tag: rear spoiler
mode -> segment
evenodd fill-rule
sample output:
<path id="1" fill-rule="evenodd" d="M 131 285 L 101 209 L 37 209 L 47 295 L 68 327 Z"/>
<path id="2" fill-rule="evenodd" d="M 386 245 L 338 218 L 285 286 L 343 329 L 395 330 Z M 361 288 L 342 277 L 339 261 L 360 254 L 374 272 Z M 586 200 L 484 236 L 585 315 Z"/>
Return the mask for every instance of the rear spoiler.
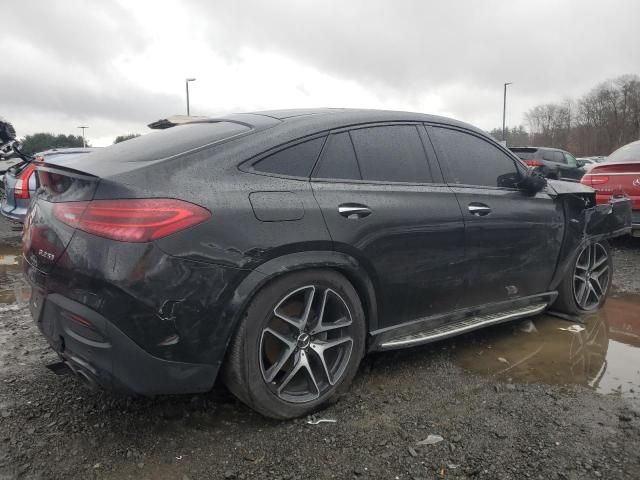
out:
<path id="1" fill-rule="evenodd" d="M 209 119 L 209 117 L 201 116 L 174 115 L 163 119 L 158 120 L 147 125 L 151 129 L 165 129 L 173 127 L 179 125 L 190 123 L 194 123 Z"/>
<path id="2" fill-rule="evenodd" d="M 50 172 L 51 173 L 61 173 L 71 177 L 88 180 L 93 180 L 101 178 L 98 176 L 60 165 L 43 163 L 38 163 L 36 167 L 38 171 Z"/>

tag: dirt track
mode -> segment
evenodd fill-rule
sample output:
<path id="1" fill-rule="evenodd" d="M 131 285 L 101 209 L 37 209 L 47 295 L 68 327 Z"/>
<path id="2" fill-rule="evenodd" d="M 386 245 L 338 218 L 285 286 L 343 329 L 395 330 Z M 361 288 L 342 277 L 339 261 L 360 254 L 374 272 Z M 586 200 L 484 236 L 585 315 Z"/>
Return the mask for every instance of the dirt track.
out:
<path id="1" fill-rule="evenodd" d="M 288 422 L 267 421 L 233 399 L 221 386 L 208 395 L 176 398 L 138 399 L 115 397 L 108 393 L 88 391 L 72 377 L 57 377 L 43 367 L 56 359 L 38 333 L 25 307 L 28 291 L 19 278 L 19 267 L 10 256 L 16 254 L 17 235 L 2 219 L 0 229 L 0 478 L 135 478 L 164 479 L 257 478 L 264 479 L 367 478 L 399 479 L 440 478 L 532 479 L 640 478 L 640 240 L 627 239 L 615 242 L 616 294 L 603 314 L 587 321 L 587 330 L 578 334 L 557 330 L 572 324 L 543 316 L 533 319 L 537 332 L 524 333 L 530 324 L 505 325 L 424 347 L 366 357 L 350 393 L 318 416 L 338 421 L 310 426 L 305 419 Z M 432 445 L 418 444 L 432 434 L 444 439 Z"/>

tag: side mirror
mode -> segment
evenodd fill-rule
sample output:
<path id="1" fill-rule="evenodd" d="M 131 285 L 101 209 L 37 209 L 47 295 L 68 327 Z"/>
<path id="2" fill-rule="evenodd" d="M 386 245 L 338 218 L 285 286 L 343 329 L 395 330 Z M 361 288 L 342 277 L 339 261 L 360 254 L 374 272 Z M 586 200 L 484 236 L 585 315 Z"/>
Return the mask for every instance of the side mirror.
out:
<path id="1" fill-rule="evenodd" d="M 531 168 L 529 168 L 519 183 L 518 188 L 532 195 L 537 193 L 543 190 L 547 184 L 546 178 Z"/>

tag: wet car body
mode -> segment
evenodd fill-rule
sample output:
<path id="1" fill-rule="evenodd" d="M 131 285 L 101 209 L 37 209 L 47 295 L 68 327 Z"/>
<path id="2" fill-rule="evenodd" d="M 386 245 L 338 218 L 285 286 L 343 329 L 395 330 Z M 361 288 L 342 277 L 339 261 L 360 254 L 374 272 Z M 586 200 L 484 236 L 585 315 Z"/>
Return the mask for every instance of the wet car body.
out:
<path id="1" fill-rule="evenodd" d="M 526 176 L 527 168 L 479 130 L 457 121 L 422 114 L 349 110 L 310 110 L 242 114 L 179 126 L 110 147 L 78 161 L 38 167 L 42 185 L 26 220 L 23 246 L 25 275 L 34 288 L 29 307 L 42 332 L 64 361 L 89 382 L 142 394 L 203 392 L 211 388 L 225 357 L 226 349 L 251 299 L 275 278 L 304 269 L 332 269 L 344 275 L 359 293 L 367 319 L 367 351 L 400 348 L 425 343 L 419 332 L 470 321 L 482 314 L 502 322 L 541 312 L 554 301 L 557 287 L 579 249 L 590 242 L 627 233 L 630 227 L 630 203 L 622 198 L 597 207 L 593 190 L 580 184 L 551 181 L 544 191 L 528 194 L 513 187 L 484 189 L 447 181 L 451 177 L 436 129 L 464 132 L 491 145 L 513 160 L 515 177 Z M 357 129 L 405 127 L 415 133 L 431 174 L 430 182 L 396 182 L 325 178 L 321 173 L 326 156 L 316 163 L 324 146 Z M 114 198 L 141 202 L 150 210 L 158 199 L 181 202 L 177 207 L 204 209 L 210 215 L 186 229 L 151 241 L 116 241 L 85 230 L 102 227 L 97 215 L 90 227 L 74 228 L 76 207 L 85 212 L 97 205 L 111 205 Z M 318 148 L 314 162 L 303 171 L 285 154 L 294 174 L 282 174 L 270 162 L 276 155 L 301 146 Z"/>
<path id="2" fill-rule="evenodd" d="M 41 152 L 35 155 L 34 163 L 26 162 L 22 161 L 8 168 L 4 175 L 3 182 L 5 195 L 0 206 L 0 214 L 8 218 L 17 222 L 23 223 L 27 210 L 38 187 L 38 178 L 35 173 L 35 169 L 37 162 L 46 162 L 56 164 L 61 164 L 74 158 L 85 155 L 92 152 L 95 148 L 64 148 L 62 149 L 54 149 Z"/>

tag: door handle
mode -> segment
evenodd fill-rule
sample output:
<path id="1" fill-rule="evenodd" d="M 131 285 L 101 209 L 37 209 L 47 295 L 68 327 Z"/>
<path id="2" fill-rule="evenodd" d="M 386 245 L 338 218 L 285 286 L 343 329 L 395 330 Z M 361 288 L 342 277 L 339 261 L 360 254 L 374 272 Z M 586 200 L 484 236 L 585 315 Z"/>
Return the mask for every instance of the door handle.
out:
<path id="1" fill-rule="evenodd" d="M 363 218 L 371 214 L 372 212 L 370 208 L 364 205 L 353 203 L 347 203 L 339 205 L 338 209 L 338 213 L 344 217 L 351 219 L 356 219 Z"/>
<path id="2" fill-rule="evenodd" d="M 468 205 L 468 210 L 472 215 L 479 216 L 485 216 L 489 214 L 492 210 L 488 205 L 481 203 L 473 202 Z"/>

